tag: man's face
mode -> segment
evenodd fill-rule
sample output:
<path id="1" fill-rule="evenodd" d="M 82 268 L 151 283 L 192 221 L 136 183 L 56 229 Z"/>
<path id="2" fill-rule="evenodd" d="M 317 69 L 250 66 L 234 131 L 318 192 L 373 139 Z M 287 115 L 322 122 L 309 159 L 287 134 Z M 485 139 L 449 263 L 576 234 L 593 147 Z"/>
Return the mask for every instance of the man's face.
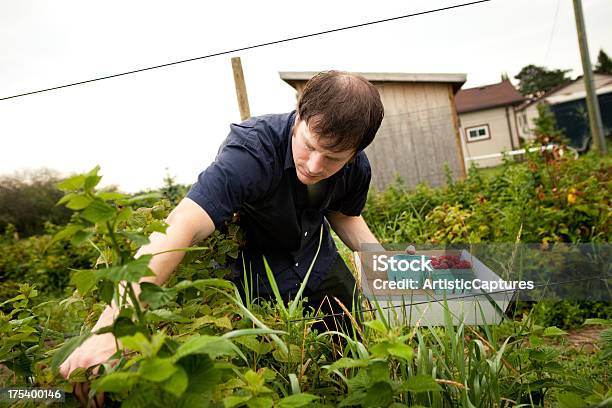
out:
<path id="1" fill-rule="evenodd" d="M 293 158 L 295 163 L 297 176 L 300 182 L 306 185 L 311 185 L 331 176 L 337 172 L 353 157 L 355 150 L 352 149 L 338 152 L 325 149 L 319 143 L 319 136 L 310 131 L 305 121 L 296 118 L 296 123 L 293 130 L 292 143 Z"/>

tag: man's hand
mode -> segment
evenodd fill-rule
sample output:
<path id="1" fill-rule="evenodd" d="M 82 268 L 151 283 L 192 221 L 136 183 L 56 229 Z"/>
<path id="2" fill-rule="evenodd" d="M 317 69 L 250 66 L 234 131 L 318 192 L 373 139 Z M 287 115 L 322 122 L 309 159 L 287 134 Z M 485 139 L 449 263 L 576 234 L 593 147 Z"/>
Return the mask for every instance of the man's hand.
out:
<path id="1" fill-rule="evenodd" d="M 72 353 L 62 364 L 59 369 L 60 374 L 65 378 L 68 379 L 71 373 L 77 368 L 87 368 L 99 365 L 108 361 L 109 359 L 117 351 L 115 339 L 112 333 L 105 333 L 100 335 L 94 335 L 90 337 L 77 348 Z M 89 395 L 89 382 L 75 383 L 73 391 L 75 395 L 83 407 L 88 406 Z M 104 393 L 99 393 L 93 400 L 93 407 L 102 407 L 104 402 Z M 97 367 L 93 371 L 95 375 L 99 369 Z"/>
<path id="2" fill-rule="evenodd" d="M 179 248 L 186 248 L 208 237 L 215 229 L 214 223 L 206 212 L 197 203 L 185 197 L 170 214 L 167 219 L 168 227 L 165 234 L 157 232 L 151 234 L 149 244 L 141 247 L 136 256 L 159 253 L 160 254 L 153 257 L 149 264 L 149 268 L 153 271 L 154 276 L 145 277 L 141 281 L 151 282 L 160 285 L 166 282 L 183 257 L 185 252 L 171 250 Z M 76 368 L 86 368 L 99 365 L 106 362 L 117 350 L 114 336 L 110 333 L 98 335 L 93 335 L 77 348 L 73 352 L 60 366 L 60 374 L 67 379 Z M 116 316 L 116 305 L 107 307 L 92 330 L 94 331 L 112 324 Z M 84 397 L 86 406 L 88 383 L 75 384 L 75 394 L 82 402 Z M 140 291 L 139 285 L 134 286 L 137 298 Z M 98 373 L 96 368 L 93 373 Z"/>
<path id="3" fill-rule="evenodd" d="M 78 347 L 71 354 L 62 364 L 59 369 L 60 374 L 67 380 L 74 369 L 78 368 L 87 368 L 105 363 L 117 350 L 114 337 L 112 333 L 105 333 L 98 335 L 93 335 L 86 340 Z"/>

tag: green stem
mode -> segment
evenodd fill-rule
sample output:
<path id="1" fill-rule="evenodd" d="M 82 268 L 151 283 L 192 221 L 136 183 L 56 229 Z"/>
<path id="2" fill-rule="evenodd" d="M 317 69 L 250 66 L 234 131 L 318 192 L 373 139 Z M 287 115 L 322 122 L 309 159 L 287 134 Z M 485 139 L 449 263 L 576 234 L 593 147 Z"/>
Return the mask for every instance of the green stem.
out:
<path id="1" fill-rule="evenodd" d="M 120 247 L 116 239 L 114 231 L 114 224 L 112 224 L 108 221 L 106 221 L 106 225 L 108 230 L 108 233 L 112 243 L 113 248 L 117 256 L 119 261 L 119 265 L 123 265 L 124 261 L 122 256 Z"/>
<path id="2" fill-rule="evenodd" d="M 144 315 L 141 308 L 138 300 L 134 291 L 132 284 L 132 282 L 127 282 L 126 291 L 127 291 L 132 302 L 134 308 L 136 312 L 137 317 L 139 321 L 142 326 L 145 326 L 145 320 Z"/>

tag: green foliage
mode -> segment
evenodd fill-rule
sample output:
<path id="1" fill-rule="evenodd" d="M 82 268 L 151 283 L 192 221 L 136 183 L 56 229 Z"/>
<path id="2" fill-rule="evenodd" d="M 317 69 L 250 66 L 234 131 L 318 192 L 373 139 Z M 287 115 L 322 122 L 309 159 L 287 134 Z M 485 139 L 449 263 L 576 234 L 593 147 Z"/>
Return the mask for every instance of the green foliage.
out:
<path id="1" fill-rule="evenodd" d="M 13 227 L 9 225 L 4 235 L 0 235 L 0 302 L 10 297 L 18 286 L 17 282 L 35 282 L 43 298 L 55 298 L 62 297 L 70 279 L 69 270 L 87 267 L 96 256 L 93 248 L 77 248 L 69 243 L 65 243 L 49 248 L 53 236 L 60 228 L 47 223 L 46 228 L 46 234 L 19 239 Z"/>
<path id="2" fill-rule="evenodd" d="M 612 198 L 610 185 L 612 170 L 611 157 L 602 158 L 589 153 L 576 160 L 563 147 L 544 153 L 534 152 L 527 155 L 525 163 L 513 163 L 506 160 L 495 177 L 483 177 L 476 168 L 471 168 L 467 179 L 455 181 L 450 180 L 444 188 L 434 189 L 420 184 L 414 191 L 409 191 L 399 182 L 383 192 L 374 192 L 369 195 L 364 217 L 382 243 L 394 243 L 439 244 L 492 242 L 502 243 L 515 242 L 520 231 L 520 242 L 533 243 L 564 242 L 569 243 L 592 242 L 609 242 L 612 237 L 611 219 L 609 209 Z"/>
<path id="3" fill-rule="evenodd" d="M 95 376 L 91 370 L 75 370 L 71 381 L 90 381 L 94 393 L 103 391 L 109 404 L 134 407 L 203 406 L 227 407 L 374 406 L 394 407 L 403 406 L 457 407 L 569 404 L 585 401 L 595 405 L 609 399 L 610 380 L 603 367 L 609 355 L 609 334 L 602 335 L 602 351 L 592 356 L 574 355 L 562 345 L 568 335 L 556 325 L 537 326 L 535 310 L 528 311 L 518 320 L 507 320 L 501 327 L 452 325 L 449 313 L 446 326 L 410 328 L 366 314 L 364 325 L 355 324 L 351 333 L 311 331 L 316 316 L 303 310 L 301 298 L 292 302 L 243 300 L 234 284 L 224 279 L 229 261 L 237 255 L 242 235 L 236 226 L 229 225 L 225 234 L 212 235 L 203 248 L 182 248 L 187 254 L 175 277 L 164 287 L 143 283 L 139 300 L 148 306 L 140 307 L 130 284 L 121 289 L 119 281 L 135 282 L 148 273 L 148 255 L 133 260 L 133 252 L 148 241 L 150 232 L 163 232 L 171 203 L 151 196 L 135 197 L 95 190 L 100 179 L 97 167 L 89 173 L 73 177 L 59 184 L 66 194 L 59 202 L 74 210 L 71 222 L 45 241 L 48 251 L 64 246 L 71 252 L 83 248 L 95 251 L 90 264 L 72 268 L 70 281 L 78 290 L 62 302 L 35 304 L 36 290 L 26 284 L 0 305 L 0 363 L 9 368 L 11 385 L 69 386 L 57 373 L 57 367 L 86 336 L 101 310 L 112 301 L 122 308 L 114 323 L 99 332 L 111 332 L 120 340 L 115 364 L 102 364 Z M 514 241 L 520 228 L 527 242 L 609 240 L 609 192 L 601 187 L 609 183 L 609 163 L 589 155 L 577 161 L 532 155 L 525 164 L 507 164 L 501 176 L 490 179 L 471 169 L 467 181 L 449 180 L 448 187 L 437 189 L 421 186 L 409 193 L 399 183 L 387 191 L 370 195 L 366 218 L 385 242 L 448 242 Z M 556 221 L 569 224 L 550 228 Z M 0 376 L 0 386 L 10 381 Z"/>
<path id="4" fill-rule="evenodd" d="M 567 73 L 571 70 L 563 70 L 557 69 L 549 70 L 544 67 L 542 67 L 531 64 L 522 68 L 521 70 L 514 78 L 519 80 L 519 90 L 522 95 L 531 98 L 536 98 L 541 96 L 548 91 L 557 86 L 565 83 L 571 80 L 567 77 Z"/>
<path id="5" fill-rule="evenodd" d="M 38 234 L 43 234 L 45 230 L 45 224 L 50 223 L 58 225 L 65 224 L 70 218 L 70 210 L 55 205 L 63 193 L 55 185 L 59 179 L 59 175 L 51 171 L 42 169 L 34 172 L 0 177 L 0 234 L 6 234 L 11 225 L 15 228 L 11 231 L 19 236 L 26 237 Z"/>
<path id="6" fill-rule="evenodd" d="M 560 130 L 556 127 L 556 121 L 554 115 L 546 104 L 542 103 L 537 104 L 538 117 L 534 118 L 534 127 L 533 131 L 537 141 L 540 143 L 545 145 L 549 143 L 566 143 L 566 138 L 564 132 Z"/>

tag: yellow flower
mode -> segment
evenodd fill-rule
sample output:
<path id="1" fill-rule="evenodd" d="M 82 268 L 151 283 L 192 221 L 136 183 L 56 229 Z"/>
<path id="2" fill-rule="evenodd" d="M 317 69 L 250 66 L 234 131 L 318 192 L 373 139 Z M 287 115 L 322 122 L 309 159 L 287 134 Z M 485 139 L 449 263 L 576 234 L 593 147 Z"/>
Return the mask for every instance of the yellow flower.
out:
<path id="1" fill-rule="evenodd" d="M 576 201 L 577 196 L 575 194 L 571 193 L 570 192 L 567 196 L 567 200 L 568 204 L 574 204 Z"/>

